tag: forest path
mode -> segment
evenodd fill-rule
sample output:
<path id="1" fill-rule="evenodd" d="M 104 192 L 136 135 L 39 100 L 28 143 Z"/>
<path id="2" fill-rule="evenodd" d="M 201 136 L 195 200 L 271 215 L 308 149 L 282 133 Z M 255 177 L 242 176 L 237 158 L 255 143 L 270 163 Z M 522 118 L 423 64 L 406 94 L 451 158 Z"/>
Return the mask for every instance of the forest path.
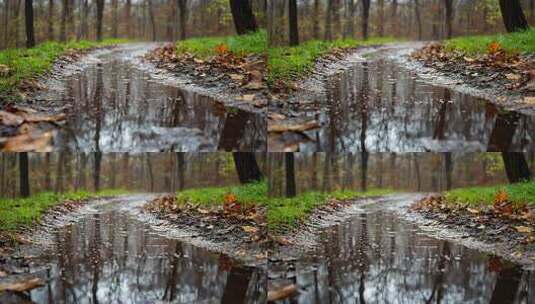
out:
<path id="1" fill-rule="evenodd" d="M 158 45 L 150 43 L 120 45 L 114 48 L 94 51 L 74 63 L 57 65 L 51 74 L 43 82 L 43 89 L 37 93 L 34 103 L 35 107 L 40 107 L 49 111 L 67 113 L 67 118 L 60 127 L 53 123 L 44 122 L 32 125 L 31 132 L 11 138 L 12 142 L 3 142 L 4 150 L 35 150 L 40 151 L 53 150 L 100 151 L 105 152 L 200 151 L 232 150 L 253 151 L 259 150 L 266 146 L 265 133 L 265 120 L 260 113 L 254 113 L 229 106 L 209 92 L 191 89 L 183 82 L 169 78 L 163 71 L 158 70 L 140 58 Z"/>
<path id="2" fill-rule="evenodd" d="M 347 215 L 338 214 L 338 219 L 321 217 L 318 224 L 314 219 L 314 225 L 323 225 L 322 229 L 314 232 L 319 244 L 315 250 L 299 257 L 269 258 L 268 289 L 272 291 L 294 285 L 298 291 L 295 303 L 319 303 L 360 302 L 417 303 L 424 301 L 430 302 L 465 303 L 531 303 L 535 298 L 535 270 L 528 267 L 523 267 L 479 251 L 476 242 L 470 248 L 463 245 L 463 238 L 449 231 L 426 226 L 407 213 L 408 206 L 421 195 L 402 194 L 387 196 L 383 198 L 359 201 L 344 211 Z"/>
<path id="3" fill-rule="evenodd" d="M 527 151 L 535 149 L 535 115 L 529 108 L 517 106 L 504 108 L 504 104 L 495 91 L 477 89 L 465 84 L 459 79 L 447 77 L 414 61 L 408 60 L 409 54 L 422 44 L 405 43 L 358 50 L 339 60 L 320 62 L 312 75 L 297 86 L 303 88 L 290 98 L 280 113 L 289 118 L 285 121 L 269 120 L 268 125 L 270 129 L 284 129 L 288 125 L 299 132 L 269 132 L 269 150 L 275 152 L 279 151 L 358 152 L 397 152 L 458 151 L 467 152 L 500 151 Z"/>
<path id="4" fill-rule="evenodd" d="M 77 211 L 56 219 L 50 218 L 42 232 L 32 237 L 34 244 L 22 246 L 18 253 L 25 262 L 13 256 L 13 269 L 20 272 L 28 271 L 31 275 L 42 279 L 45 285 L 30 292 L 28 297 L 36 303 L 49 303 L 70 302 L 114 303 L 128 299 L 130 303 L 141 303 L 167 301 L 175 303 L 220 303 L 237 303 L 238 299 L 247 299 L 242 303 L 261 303 L 265 295 L 265 275 L 257 268 L 244 266 L 229 258 L 172 238 L 166 237 L 164 233 L 152 229 L 147 221 L 140 219 L 139 209 L 149 200 L 156 196 L 152 194 L 137 194 L 108 199 L 100 199 L 89 203 Z M 20 303 L 24 294 L 1 293 L 0 303 Z M 21 275 L 7 276 L 1 280 L 14 280 Z"/>

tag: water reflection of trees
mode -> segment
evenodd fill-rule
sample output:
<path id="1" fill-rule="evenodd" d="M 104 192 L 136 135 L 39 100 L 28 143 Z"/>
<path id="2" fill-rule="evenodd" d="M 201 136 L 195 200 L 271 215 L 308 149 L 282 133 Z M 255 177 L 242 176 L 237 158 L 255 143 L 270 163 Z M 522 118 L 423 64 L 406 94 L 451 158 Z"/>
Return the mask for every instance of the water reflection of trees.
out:
<path id="1" fill-rule="evenodd" d="M 415 226 L 402 222 L 393 215 L 377 211 L 355 217 L 352 221 L 335 228 L 328 229 L 323 236 L 324 243 L 318 253 L 318 258 L 309 258 L 295 263 L 296 273 L 295 280 L 302 290 L 296 303 L 486 303 L 529 303 L 533 298 L 533 293 L 529 286 L 533 286 L 533 273 L 504 263 L 501 269 L 496 270 L 489 267 L 489 258 L 481 253 L 443 241 L 426 237 L 419 233 Z"/>
<path id="2" fill-rule="evenodd" d="M 205 96 L 152 82 L 144 72 L 132 68 L 119 60 L 112 60 L 105 65 L 99 64 L 89 67 L 81 73 L 70 78 L 66 83 L 67 95 L 57 98 L 70 102 L 72 117 L 55 140 L 57 148 L 75 149 L 85 151 L 147 151 L 166 150 L 187 151 L 204 149 L 213 150 L 217 149 L 220 140 L 224 136 L 243 135 L 236 139 L 234 149 L 254 151 L 265 145 L 265 123 L 260 115 L 252 115 L 238 110 L 232 111 L 240 113 L 241 128 L 234 127 L 223 134 L 224 127 L 237 119 L 214 100 Z"/>
<path id="3" fill-rule="evenodd" d="M 231 261 L 223 262 L 219 256 L 198 248 L 173 240 L 162 238 L 151 232 L 144 225 L 116 212 L 91 215 L 82 221 L 60 230 L 56 235 L 55 243 L 57 247 L 53 250 L 50 262 L 52 266 L 47 287 L 37 289 L 32 292 L 32 299 L 40 303 L 117 303 L 145 303 L 165 300 L 171 303 L 191 303 L 196 301 L 211 303 L 224 299 L 229 303 L 262 303 L 265 299 L 265 280 L 255 269 L 238 266 Z"/>
<path id="4" fill-rule="evenodd" d="M 321 116 L 324 127 L 310 136 L 319 138 L 319 142 L 311 145 L 307 150 L 331 151 L 362 151 L 366 149 L 373 152 L 436 151 L 493 151 L 531 151 L 535 149 L 533 138 L 535 137 L 535 118 L 516 114 L 503 113 L 495 107 L 481 99 L 424 83 L 413 75 L 391 62 L 382 60 L 356 64 L 354 68 L 334 76 L 327 84 L 327 91 L 324 103 L 328 105 L 328 111 Z"/>

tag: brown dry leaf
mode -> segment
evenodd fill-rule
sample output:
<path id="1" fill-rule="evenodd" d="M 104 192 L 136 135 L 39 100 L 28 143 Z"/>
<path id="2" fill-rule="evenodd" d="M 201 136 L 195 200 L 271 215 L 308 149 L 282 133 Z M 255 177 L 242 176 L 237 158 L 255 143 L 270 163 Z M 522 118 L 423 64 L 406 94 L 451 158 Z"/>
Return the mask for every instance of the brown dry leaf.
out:
<path id="1" fill-rule="evenodd" d="M 0 77 L 8 77 L 10 74 L 10 70 L 8 66 L 6 65 L 1 65 L 0 63 Z"/>
<path id="2" fill-rule="evenodd" d="M 17 115 L 4 111 L 0 111 L 0 123 L 1 125 L 10 126 L 18 126 L 24 122 L 23 118 Z"/>
<path id="3" fill-rule="evenodd" d="M 198 64 L 202 64 L 206 62 L 205 61 L 197 58 L 194 58 L 193 61 Z"/>
<path id="4" fill-rule="evenodd" d="M 248 233 L 249 233 L 253 234 L 258 232 L 258 228 L 257 228 L 253 226 L 242 226 L 242 230 Z"/>
<path id="5" fill-rule="evenodd" d="M 280 133 L 287 132 L 302 132 L 307 130 L 314 129 L 320 127 L 319 121 L 313 120 L 312 121 L 308 121 L 303 123 L 284 123 L 284 122 L 279 124 L 277 123 L 271 123 L 268 127 L 268 132 Z"/>
<path id="6" fill-rule="evenodd" d="M 466 62 L 471 63 L 472 63 L 476 61 L 476 59 L 468 57 L 465 57 L 463 58 Z"/>
<path id="7" fill-rule="evenodd" d="M 267 296 L 267 301 L 269 302 L 282 300 L 290 297 L 296 294 L 297 292 L 297 287 L 295 284 L 291 284 L 274 290 L 269 290 Z"/>
<path id="8" fill-rule="evenodd" d="M 17 280 L 13 282 L 7 283 L 0 283 L 0 292 L 5 291 L 11 291 L 22 292 L 33 289 L 39 287 L 44 286 L 44 282 L 39 278 L 30 278 L 32 279 Z"/>
<path id="9" fill-rule="evenodd" d="M 516 226 L 515 228 L 518 232 L 523 233 L 532 233 L 532 228 L 525 226 Z"/>
<path id="10" fill-rule="evenodd" d="M 229 74 L 229 77 L 233 80 L 240 81 L 244 79 L 245 77 L 244 75 L 236 74 Z"/>
<path id="11" fill-rule="evenodd" d="M 3 151 L 26 152 L 30 151 L 45 152 L 50 152 L 52 149 L 52 145 L 53 131 L 48 131 L 48 132 L 37 134 L 30 133 L 12 137 L 8 138 L 0 139 L 0 145 Z"/>
<path id="12" fill-rule="evenodd" d="M 250 102 L 254 101 L 254 100 L 256 96 L 256 94 L 245 94 L 240 97 L 239 96 L 239 100 L 244 100 L 242 101 Z"/>
<path id="13" fill-rule="evenodd" d="M 287 239 L 283 237 L 279 236 L 275 236 L 274 235 L 273 240 L 276 242 L 281 245 L 286 246 L 293 244 Z"/>
<path id="14" fill-rule="evenodd" d="M 535 96 L 526 96 L 525 98 L 524 96 L 523 103 L 524 103 L 532 105 L 535 105 Z"/>
<path id="15" fill-rule="evenodd" d="M 480 210 L 471 208 L 467 208 L 467 211 L 473 214 L 477 214 L 480 213 Z"/>
<path id="16" fill-rule="evenodd" d="M 210 212 L 209 210 L 201 208 L 198 208 L 197 211 L 202 214 L 209 214 Z"/>
<path id="17" fill-rule="evenodd" d="M 267 87 L 264 83 L 260 81 L 255 80 L 253 81 L 252 81 L 243 86 L 242 87 L 242 88 L 250 90 L 259 90 L 267 88 Z"/>
<path id="18" fill-rule="evenodd" d="M 508 80 L 513 81 L 518 81 L 522 79 L 522 76 L 518 74 L 512 73 L 508 73 L 510 74 L 506 74 L 505 76 Z"/>

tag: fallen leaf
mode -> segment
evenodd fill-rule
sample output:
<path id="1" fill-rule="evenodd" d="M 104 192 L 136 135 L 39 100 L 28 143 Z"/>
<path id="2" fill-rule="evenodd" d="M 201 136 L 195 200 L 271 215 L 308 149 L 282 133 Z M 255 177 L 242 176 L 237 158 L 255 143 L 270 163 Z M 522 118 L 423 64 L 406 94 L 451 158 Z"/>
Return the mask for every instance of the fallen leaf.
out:
<path id="1" fill-rule="evenodd" d="M 524 96 L 523 103 L 524 103 L 532 105 L 535 105 L 535 96 L 526 96 L 525 98 Z"/>
<path id="2" fill-rule="evenodd" d="M 505 75 L 508 80 L 513 81 L 518 81 L 522 79 L 521 75 L 512 73 L 510 73 Z"/>
<path id="3" fill-rule="evenodd" d="M 194 58 L 193 61 L 198 64 L 202 64 L 206 62 L 205 61 L 197 58 Z"/>
<path id="4" fill-rule="evenodd" d="M 468 211 L 473 214 L 477 214 L 481 212 L 477 209 L 469 208 L 467 208 L 467 212 Z"/>
<path id="5" fill-rule="evenodd" d="M 288 298 L 292 296 L 297 293 L 297 287 L 295 284 L 291 284 L 275 290 L 269 290 L 267 296 L 267 300 L 268 302 L 277 301 Z"/>
<path id="6" fill-rule="evenodd" d="M 247 85 L 242 86 L 242 88 L 250 90 L 258 90 L 263 89 L 268 87 L 262 82 L 260 81 L 252 81 L 246 84 Z"/>
<path id="7" fill-rule="evenodd" d="M 532 232 L 532 228 L 525 226 L 516 226 L 515 228 L 518 232 L 523 233 L 530 233 Z"/>
<path id="8" fill-rule="evenodd" d="M 250 102 L 254 101 L 254 100 L 256 96 L 256 94 L 245 94 L 240 97 L 239 96 L 239 100 L 244 100 L 242 101 Z"/>
<path id="9" fill-rule="evenodd" d="M 258 232 L 258 228 L 251 226 L 242 226 L 242 230 L 248 233 L 256 233 Z"/>
<path id="10" fill-rule="evenodd" d="M 302 132 L 307 130 L 314 129 L 320 127 L 320 123 L 315 120 L 311 120 L 313 121 L 309 121 L 301 123 L 273 123 L 269 124 L 268 128 L 268 132 L 280 133 L 287 132 Z"/>
<path id="11" fill-rule="evenodd" d="M 5 291 L 11 291 L 22 292 L 36 288 L 44 285 L 44 282 L 39 278 L 30 278 L 32 279 L 16 280 L 14 282 L 6 283 L 0 283 L 0 292 Z"/>
<path id="12" fill-rule="evenodd" d="M 233 80 L 241 81 L 242 80 L 245 78 L 244 75 L 236 74 L 229 74 L 229 77 Z"/>
<path id="13" fill-rule="evenodd" d="M 4 111 L 0 111 L 0 123 L 1 125 L 10 126 L 18 126 L 24 122 L 23 118 L 17 115 Z"/>
<path id="14" fill-rule="evenodd" d="M 466 62 L 471 63 L 472 63 L 476 61 L 474 58 L 466 57 L 463 58 Z"/>

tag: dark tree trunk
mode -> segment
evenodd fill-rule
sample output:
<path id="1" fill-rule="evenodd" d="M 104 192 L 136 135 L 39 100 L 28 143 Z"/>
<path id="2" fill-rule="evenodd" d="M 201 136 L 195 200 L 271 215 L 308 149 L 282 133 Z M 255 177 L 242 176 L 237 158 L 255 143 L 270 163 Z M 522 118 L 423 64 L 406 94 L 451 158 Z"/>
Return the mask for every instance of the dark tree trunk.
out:
<path id="1" fill-rule="evenodd" d="M 315 39 L 319 39 L 320 37 L 319 17 L 320 11 L 320 0 L 314 0 L 313 19 L 313 35 Z"/>
<path id="2" fill-rule="evenodd" d="M 297 46 L 299 43 L 298 16 L 297 5 L 297 0 L 289 0 L 289 38 L 290 46 Z"/>
<path id="3" fill-rule="evenodd" d="M 96 35 L 97 41 L 102 41 L 102 34 L 103 18 L 103 14 L 105 2 L 105 0 L 96 0 L 96 10 L 97 8 L 96 14 L 97 18 L 96 23 Z"/>
<path id="4" fill-rule="evenodd" d="M 177 174 L 178 186 L 178 190 L 181 191 L 184 189 L 184 185 L 185 167 L 185 160 L 184 153 L 178 152 L 177 154 L 176 152 L 177 160 Z"/>
<path id="5" fill-rule="evenodd" d="M 263 177 L 258 166 L 254 153 L 250 152 L 234 152 L 233 157 L 236 169 L 239 179 L 242 184 L 254 182 L 262 180 Z"/>
<path id="6" fill-rule="evenodd" d="M 228 275 L 226 285 L 224 289 L 223 294 L 221 301 L 221 304 L 228 304 L 243 303 L 248 291 L 247 288 L 249 285 L 251 278 L 251 272 L 245 268 L 231 267 L 230 271 Z"/>
<path id="7" fill-rule="evenodd" d="M 25 198 L 30 196 L 29 172 L 28 156 L 28 152 L 23 152 L 19 154 L 20 186 L 20 193 L 21 197 Z"/>
<path id="8" fill-rule="evenodd" d="M 156 25 L 154 13 L 153 4 L 152 0 L 147 0 L 149 12 L 149 17 L 151 25 L 151 37 L 152 41 L 156 41 Z"/>
<path id="9" fill-rule="evenodd" d="M 51 178 L 50 169 L 51 157 L 51 153 L 45 153 L 45 189 L 46 191 L 50 191 L 52 188 Z"/>
<path id="10" fill-rule="evenodd" d="M 513 32 L 517 31 L 526 30 L 530 28 L 527 22 L 524 14 L 519 0 L 500 0 L 499 2 L 504 23 L 505 27 L 508 32 Z"/>
<path id="11" fill-rule="evenodd" d="M 34 27 L 33 0 L 25 0 L 25 17 L 26 39 L 26 47 L 28 48 L 32 48 L 35 46 Z"/>
<path id="12" fill-rule="evenodd" d="M 112 37 L 114 38 L 118 38 L 118 0 L 112 0 Z"/>
<path id="13" fill-rule="evenodd" d="M 378 0 L 379 12 L 379 18 L 378 33 L 380 37 L 384 36 L 384 25 L 385 21 L 384 4 L 384 0 Z"/>
<path id="14" fill-rule="evenodd" d="M 286 196 L 289 197 L 295 197 L 296 195 L 296 190 L 295 171 L 295 167 L 294 154 L 292 153 L 285 153 L 285 160 L 286 182 Z"/>
<path id="15" fill-rule="evenodd" d="M 367 151 L 362 151 L 361 154 L 361 189 L 364 193 L 365 192 L 367 191 L 368 171 L 368 163 L 369 155 Z"/>
<path id="16" fill-rule="evenodd" d="M 371 1 L 369 0 L 362 0 L 362 31 L 363 39 L 368 39 L 369 33 L 369 28 L 368 30 L 369 22 L 369 14 Z"/>
<path id="17" fill-rule="evenodd" d="M 503 152 L 502 156 L 504 163 L 507 176 L 510 183 L 515 183 L 531 179 L 532 175 L 530 171 L 529 167 L 523 153 L 519 152 Z"/>
<path id="18" fill-rule="evenodd" d="M 100 176 L 101 166 L 102 152 L 95 152 L 94 154 L 94 158 L 93 177 L 94 188 L 95 192 L 96 192 L 100 190 Z"/>
<path id="19" fill-rule="evenodd" d="M 180 40 L 185 40 L 187 35 L 186 36 L 186 31 L 187 5 L 187 0 L 176 0 L 178 1 L 178 5 L 180 17 Z"/>
<path id="20" fill-rule="evenodd" d="M 125 9 L 125 20 L 126 30 L 125 32 L 129 38 L 132 37 L 133 33 L 131 18 L 131 11 L 132 5 L 131 0 L 126 0 Z"/>
<path id="21" fill-rule="evenodd" d="M 54 40 L 55 35 L 54 34 L 53 22 L 54 18 L 54 0 L 48 0 L 48 11 L 47 30 L 47 37 L 50 41 Z"/>
<path id="22" fill-rule="evenodd" d="M 445 0 L 446 15 L 445 18 L 446 34 L 446 38 L 450 39 L 453 35 L 453 29 L 452 25 L 453 17 L 453 0 Z"/>
<path id="23" fill-rule="evenodd" d="M 448 190 L 452 189 L 452 172 L 453 168 L 452 153 L 450 152 L 445 152 L 444 156 L 445 162 L 445 166 L 446 186 L 446 190 Z"/>
<path id="24" fill-rule="evenodd" d="M 67 16 L 69 8 L 69 1 L 67 0 L 63 0 L 62 10 L 60 28 L 60 40 L 61 42 L 65 42 L 67 40 L 66 29 Z"/>
<path id="25" fill-rule="evenodd" d="M 233 18 L 237 34 L 241 35 L 257 31 L 257 26 L 255 18 L 253 13 L 251 4 L 250 0 L 230 0 L 230 5 Z"/>
<path id="26" fill-rule="evenodd" d="M 414 0 L 414 7 L 416 20 L 418 32 L 418 39 L 421 40 L 423 36 L 422 27 L 421 17 L 419 4 L 418 0 Z"/>

